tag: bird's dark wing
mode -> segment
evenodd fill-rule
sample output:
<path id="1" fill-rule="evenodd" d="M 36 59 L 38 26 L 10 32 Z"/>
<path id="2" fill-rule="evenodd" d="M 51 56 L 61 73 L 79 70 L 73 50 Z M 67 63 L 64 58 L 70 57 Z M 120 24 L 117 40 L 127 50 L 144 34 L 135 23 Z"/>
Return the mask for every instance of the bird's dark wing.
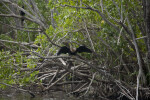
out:
<path id="1" fill-rule="evenodd" d="M 25 16 L 25 13 L 21 10 L 20 9 L 20 14 L 21 16 Z M 21 7 L 24 9 L 24 6 Z"/>
<path id="2" fill-rule="evenodd" d="M 64 54 L 69 53 L 70 55 L 70 51 L 71 52 L 69 48 L 65 46 L 64 46 L 62 47 L 61 47 L 57 53 L 57 55 L 59 55 L 63 53 Z"/>
<path id="3" fill-rule="evenodd" d="M 93 52 L 85 46 L 81 46 L 76 49 L 76 53 L 88 52 L 91 53 Z"/>
<path id="4" fill-rule="evenodd" d="M 20 15 L 23 16 L 25 16 L 25 13 L 22 11 L 20 11 Z"/>

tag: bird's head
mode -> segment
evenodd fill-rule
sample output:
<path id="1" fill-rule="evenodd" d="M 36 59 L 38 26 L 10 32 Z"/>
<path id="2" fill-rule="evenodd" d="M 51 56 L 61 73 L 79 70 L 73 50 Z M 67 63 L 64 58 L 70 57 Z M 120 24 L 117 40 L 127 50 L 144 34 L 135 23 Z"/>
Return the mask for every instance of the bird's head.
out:
<path id="1" fill-rule="evenodd" d="M 76 48 L 75 47 L 71 47 L 70 50 L 72 53 L 76 51 Z"/>

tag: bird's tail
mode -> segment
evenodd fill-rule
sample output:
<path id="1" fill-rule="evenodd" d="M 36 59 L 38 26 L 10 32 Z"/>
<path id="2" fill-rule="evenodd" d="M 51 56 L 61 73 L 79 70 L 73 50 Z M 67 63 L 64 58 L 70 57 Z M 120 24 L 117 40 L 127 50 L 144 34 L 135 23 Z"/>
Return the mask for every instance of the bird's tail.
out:
<path id="1" fill-rule="evenodd" d="M 21 21 L 21 25 L 23 28 L 24 24 L 24 19 L 22 17 Z"/>

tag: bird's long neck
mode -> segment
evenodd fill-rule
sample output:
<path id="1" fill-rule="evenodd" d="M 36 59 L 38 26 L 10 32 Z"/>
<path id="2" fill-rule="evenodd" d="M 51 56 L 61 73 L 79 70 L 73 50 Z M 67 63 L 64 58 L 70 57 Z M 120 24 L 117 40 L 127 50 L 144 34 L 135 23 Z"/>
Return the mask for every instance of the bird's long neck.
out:
<path id="1" fill-rule="evenodd" d="M 72 55 L 76 55 L 76 48 L 73 47 L 71 43 L 65 42 L 63 42 L 64 45 L 70 49 L 70 50 L 69 54 Z"/>
<path id="2" fill-rule="evenodd" d="M 74 55 L 76 54 L 76 48 L 75 48 L 71 45 L 70 44 L 70 49 L 71 53 L 69 54 Z"/>
<path id="3" fill-rule="evenodd" d="M 70 51 L 71 56 L 72 55 L 75 55 L 76 53 L 76 48 L 70 48 L 71 53 Z"/>

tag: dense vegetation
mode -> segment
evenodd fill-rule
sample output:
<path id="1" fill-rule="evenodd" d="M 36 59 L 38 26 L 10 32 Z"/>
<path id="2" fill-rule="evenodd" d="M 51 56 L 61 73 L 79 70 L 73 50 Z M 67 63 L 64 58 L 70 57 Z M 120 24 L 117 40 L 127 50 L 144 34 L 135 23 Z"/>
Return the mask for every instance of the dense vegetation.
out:
<path id="1" fill-rule="evenodd" d="M 37 89 L 25 90 L 31 93 L 41 93 L 53 89 L 52 87 L 64 86 L 60 90 L 79 96 L 90 94 L 104 98 L 120 98 L 125 97 L 132 100 L 145 97 L 144 99 L 149 98 L 150 70 L 150 17 L 149 19 L 150 11 L 150 0 L 75 0 L 1 0 L 0 3 L 0 88 L 3 89 L 7 87 L 13 87 L 21 89 L 25 87 L 33 87 Z M 93 51 L 93 54 L 86 53 L 82 53 L 75 56 L 64 55 L 56 56 L 58 49 L 66 43 L 78 48 L 81 45 L 85 45 Z M 20 16 L 20 11 L 24 12 L 26 16 Z M 23 23 L 20 21 L 24 19 Z M 24 9 L 21 7 L 24 6 Z"/>

